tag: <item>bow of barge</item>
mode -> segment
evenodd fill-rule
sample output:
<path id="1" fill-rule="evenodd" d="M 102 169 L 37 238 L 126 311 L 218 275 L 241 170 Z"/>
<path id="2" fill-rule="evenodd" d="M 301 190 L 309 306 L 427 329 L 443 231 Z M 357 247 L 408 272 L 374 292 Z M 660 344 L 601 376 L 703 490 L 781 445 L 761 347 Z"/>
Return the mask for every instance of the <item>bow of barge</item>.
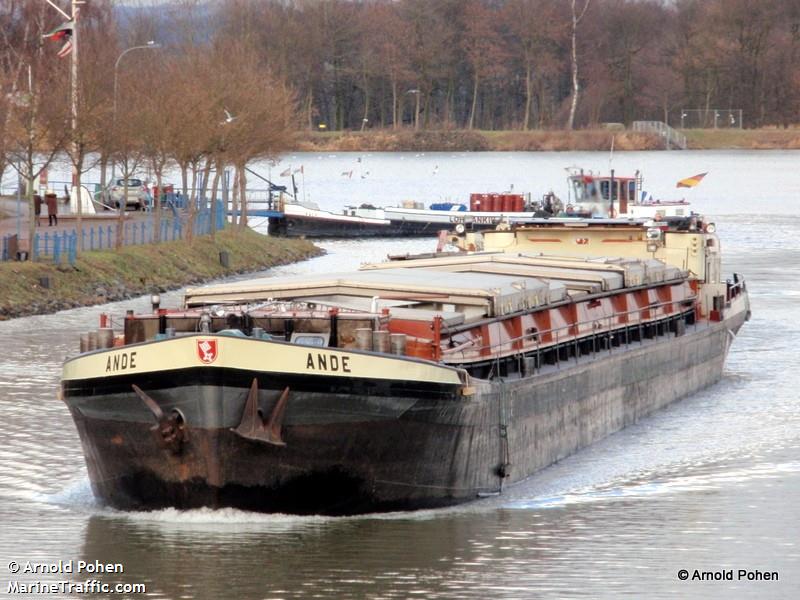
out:
<path id="1" fill-rule="evenodd" d="M 600 222 L 586 224 L 579 238 L 613 239 L 618 233 L 628 240 L 623 258 L 539 254 L 532 248 L 510 243 L 511 252 L 483 252 L 364 266 L 359 272 L 241 282 L 189 289 L 182 308 L 126 316 L 116 329 L 106 316 L 100 330 L 83 337 L 81 353 L 64 363 L 61 393 L 77 424 L 94 493 L 106 503 L 122 509 L 230 507 L 273 512 L 337 514 L 444 506 L 495 492 L 670 403 L 719 380 L 731 339 L 750 313 L 744 280 L 720 281 L 719 241 L 713 231 L 660 228 L 658 240 L 647 224 L 629 222 L 617 229 Z M 561 235 L 555 225 L 547 234 L 510 231 L 521 239 Z M 661 249 L 667 260 L 653 258 Z"/>

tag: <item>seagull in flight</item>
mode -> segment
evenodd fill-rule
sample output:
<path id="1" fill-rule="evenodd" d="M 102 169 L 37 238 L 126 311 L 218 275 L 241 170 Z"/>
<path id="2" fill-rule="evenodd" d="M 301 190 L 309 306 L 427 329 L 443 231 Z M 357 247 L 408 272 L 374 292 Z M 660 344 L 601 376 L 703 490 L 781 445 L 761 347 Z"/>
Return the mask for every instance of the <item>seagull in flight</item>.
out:
<path id="1" fill-rule="evenodd" d="M 222 123 L 223 124 L 227 124 L 233 122 L 237 117 L 234 116 L 225 108 L 224 107 L 225 119 Z"/>

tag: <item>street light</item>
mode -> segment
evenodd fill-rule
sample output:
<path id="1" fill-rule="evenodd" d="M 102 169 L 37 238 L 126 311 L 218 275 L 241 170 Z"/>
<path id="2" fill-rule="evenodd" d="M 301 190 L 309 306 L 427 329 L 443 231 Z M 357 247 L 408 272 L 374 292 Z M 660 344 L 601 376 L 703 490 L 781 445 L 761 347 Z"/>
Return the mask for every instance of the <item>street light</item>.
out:
<path id="1" fill-rule="evenodd" d="M 161 48 L 161 44 L 157 43 L 151 40 L 144 45 L 133 46 L 121 52 L 115 63 L 114 70 L 114 83 L 113 106 L 112 114 L 115 118 L 117 106 L 118 78 L 118 70 L 120 62 L 125 55 L 132 51 L 140 49 L 157 49 Z"/>
<path id="2" fill-rule="evenodd" d="M 162 45 L 150 39 L 146 44 L 131 47 L 121 52 L 115 62 L 114 71 L 113 103 L 112 112 L 112 131 L 115 131 L 117 107 L 118 87 L 118 68 L 123 57 L 130 52 L 141 49 L 160 49 Z M 112 173 L 111 177 L 113 182 L 115 176 L 115 161 L 112 160 Z"/>

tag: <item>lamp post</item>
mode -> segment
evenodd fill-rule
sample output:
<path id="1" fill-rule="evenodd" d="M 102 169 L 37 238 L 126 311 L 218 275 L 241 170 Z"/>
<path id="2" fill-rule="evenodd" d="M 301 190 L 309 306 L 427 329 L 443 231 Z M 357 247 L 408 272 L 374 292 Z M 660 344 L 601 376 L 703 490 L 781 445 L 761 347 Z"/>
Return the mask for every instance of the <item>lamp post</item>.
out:
<path id="1" fill-rule="evenodd" d="M 120 63 L 123 57 L 134 50 L 147 49 L 157 49 L 161 48 L 161 44 L 157 43 L 151 39 L 145 44 L 131 47 L 121 52 L 115 62 L 114 69 L 113 101 L 112 110 L 112 132 L 115 133 L 116 125 L 117 102 L 118 94 L 118 72 Z M 115 162 L 112 158 L 112 173 L 111 177 L 113 182 L 115 176 Z"/>

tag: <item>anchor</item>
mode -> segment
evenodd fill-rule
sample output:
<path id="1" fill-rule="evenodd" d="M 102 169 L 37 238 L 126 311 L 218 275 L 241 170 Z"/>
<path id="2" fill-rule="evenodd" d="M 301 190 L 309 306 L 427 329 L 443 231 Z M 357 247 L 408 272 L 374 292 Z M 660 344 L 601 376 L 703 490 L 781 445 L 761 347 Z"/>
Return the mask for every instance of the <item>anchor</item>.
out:
<path id="1" fill-rule="evenodd" d="M 173 410 L 168 416 L 164 414 L 160 406 L 147 394 L 143 390 L 133 383 L 132 389 L 148 408 L 154 416 L 157 422 L 150 430 L 158 433 L 159 438 L 163 445 L 174 453 L 179 453 L 184 442 L 188 441 L 188 432 L 185 428 L 185 424 L 183 416 L 178 410 Z"/>
<path id="2" fill-rule="evenodd" d="M 254 378 L 248 394 L 241 421 L 238 427 L 232 429 L 235 433 L 244 438 L 279 446 L 286 446 L 281 435 L 282 423 L 289 392 L 289 387 L 285 388 L 278 399 L 270 414 L 268 419 L 264 419 L 263 414 L 258 404 L 258 380 Z"/>

